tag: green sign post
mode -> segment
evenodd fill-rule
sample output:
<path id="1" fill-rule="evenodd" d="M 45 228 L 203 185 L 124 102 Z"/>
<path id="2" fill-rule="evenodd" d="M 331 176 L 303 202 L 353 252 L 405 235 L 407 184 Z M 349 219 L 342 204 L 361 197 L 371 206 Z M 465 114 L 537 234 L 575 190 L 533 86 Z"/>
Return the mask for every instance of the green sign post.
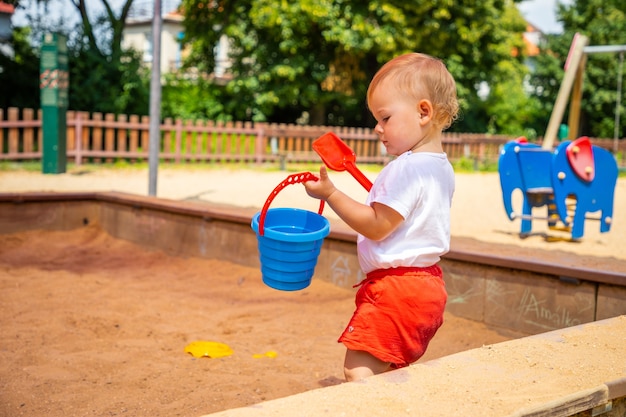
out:
<path id="1" fill-rule="evenodd" d="M 67 148 L 66 139 L 66 113 L 68 105 L 68 90 L 69 80 L 67 47 L 65 35 L 47 33 L 43 35 L 41 51 L 40 76 L 40 91 L 42 114 L 43 146 L 42 173 L 62 173 L 66 172 L 67 159 L 66 152 Z"/>

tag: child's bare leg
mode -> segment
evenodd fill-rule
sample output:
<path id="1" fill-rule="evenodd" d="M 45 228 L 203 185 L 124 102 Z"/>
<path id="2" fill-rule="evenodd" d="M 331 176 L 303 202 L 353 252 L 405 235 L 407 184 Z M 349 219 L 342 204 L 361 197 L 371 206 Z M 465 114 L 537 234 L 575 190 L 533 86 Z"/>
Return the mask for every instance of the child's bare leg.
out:
<path id="1" fill-rule="evenodd" d="M 384 362 L 367 352 L 347 349 L 344 364 L 344 374 L 347 382 L 358 381 L 373 375 L 382 373 L 390 370 L 390 363 Z"/>

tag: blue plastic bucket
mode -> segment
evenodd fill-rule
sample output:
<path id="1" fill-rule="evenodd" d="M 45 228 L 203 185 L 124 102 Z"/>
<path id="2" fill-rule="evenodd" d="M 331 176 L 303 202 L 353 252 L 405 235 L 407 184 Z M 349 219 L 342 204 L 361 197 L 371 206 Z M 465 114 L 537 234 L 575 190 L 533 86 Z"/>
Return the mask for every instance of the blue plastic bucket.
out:
<path id="1" fill-rule="evenodd" d="M 323 241 L 330 231 L 330 225 L 327 219 L 321 215 L 323 208 L 323 200 L 320 204 L 319 214 L 305 210 L 292 208 L 268 208 L 273 198 L 284 186 L 294 183 L 318 179 L 309 173 L 291 175 L 275 189 L 268 199 L 262 211 L 255 214 L 252 219 L 251 226 L 257 235 L 258 246 L 262 277 L 264 283 L 272 288 L 285 291 L 292 291 L 304 289 L 310 285 Z"/>

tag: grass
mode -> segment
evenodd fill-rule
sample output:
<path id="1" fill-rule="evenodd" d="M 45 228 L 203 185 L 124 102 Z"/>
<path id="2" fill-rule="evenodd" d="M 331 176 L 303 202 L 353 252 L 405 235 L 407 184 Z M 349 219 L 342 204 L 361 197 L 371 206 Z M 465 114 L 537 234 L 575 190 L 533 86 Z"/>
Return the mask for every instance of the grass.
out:
<path id="1" fill-rule="evenodd" d="M 41 162 L 26 162 L 4 161 L 0 161 L 0 172 L 15 171 L 24 171 L 37 172 L 41 171 Z"/>
<path id="2" fill-rule="evenodd" d="M 223 169 L 233 170 L 246 169 L 266 172 L 283 171 L 290 173 L 309 171 L 318 172 L 322 161 L 318 163 L 286 163 L 284 171 L 281 167 L 279 162 L 269 162 L 259 165 L 247 162 L 230 162 L 226 163 L 212 162 L 198 162 L 182 163 L 160 162 L 159 169 L 194 171 L 199 170 Z M 134 162 L 123 160 L 110 163 L 88 163 L 78 166 L 73 163 L 68 163 L 66 169 L 67 173 L 79 175 L 104 169 L 115 170 L 131 170 L 135 171 L 148 170 L 149 166 L 148 161 Z M 451 162 L 456 173 L 491 173 L 498 172 L 497 161 L 481 161 L 469 158 L 463 158 Z M 29 172 L 42 172 L 41 161 L 0 161 L 0 172 L 24 171 Z M 360 164 L 359 169 L 370 172 L 380 172 L 384 166 L 376 164 Z M 626 167 L 621 167 L 619 171 L 619 178 L 626 177 Z"/>
<path id="3" fill-rule="evenodd" d="M 498 172 L 498 167 L 497 162 L 485 161 L 480 161 L 474 158 L 462 158 L 452 162 L 455 172 L 465 173 L 480 172 Z"/>

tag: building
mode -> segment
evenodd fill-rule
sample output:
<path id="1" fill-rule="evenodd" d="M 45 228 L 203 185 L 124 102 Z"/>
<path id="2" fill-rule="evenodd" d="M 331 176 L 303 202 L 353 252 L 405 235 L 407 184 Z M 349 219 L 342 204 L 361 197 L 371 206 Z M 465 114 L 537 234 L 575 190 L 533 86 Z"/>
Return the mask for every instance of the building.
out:
<path id="1" fill-rule="evenodd" d="M 14 6 L 0 1 L 0 41 L 4 41 L 10 39 L 12 32 L 12 28 L 11 19 L 14 12 L 15 11 Z"/>
<path id="2" fill-rule="evenodd" d="M 543 34 L 540 29 L 530 23 L 527 23 L 526 31 L 524 32 L 523 37 L 526 48 L 526 56 L 533 57 L 539 55 L 540 51 L 539 46 L 542 40 Z"/>
<path id="3" fill-rule="evenodd" d="M 167 4 L 179 4 L 174 0 L 169 3 L 166 0 L 164 10 L 172 10 L 163 15 L 161 43 L 161 74 L 176 71 L 181 68 L 186 52 L 181 43 L 184 35 L 183 21 L 184 17 L 178 8 L 173 9 Z M 133 48 L 142 54 L 144 63 L 149 66 L 152 62 L 152 28 L 153 6 L 152 1 L 134 4 L 129 17 L 127 20 L 123 34 L 122 48 Z M 225 82 L 230 78 L 229 68 L 231 67 L 231 62 L 228 57 L 229 45 L 228 39 L 224 34 L 214 49 L 216 65 L 214 71 L 210 76 L 218 83 Z"/>
<path id="4" fill-rule="evenodd" d="M 123 34 L 122 48 L 131 48 L 141 53 L 145 64 L 151 66 L 153 54 L 152 24 L 153 10 L 152 2 L 149 4 L 145 3 L 138 3 L 138 7 L 132 10 L 126 22 Z M 181 41 L 183 34 L 183 16 L 176 9 L 165 14 L 162 19 L 161 46 L 161 73 L 171 72 L 177 70 L 182 65 L 183 52 L 181 45 Z"/>

